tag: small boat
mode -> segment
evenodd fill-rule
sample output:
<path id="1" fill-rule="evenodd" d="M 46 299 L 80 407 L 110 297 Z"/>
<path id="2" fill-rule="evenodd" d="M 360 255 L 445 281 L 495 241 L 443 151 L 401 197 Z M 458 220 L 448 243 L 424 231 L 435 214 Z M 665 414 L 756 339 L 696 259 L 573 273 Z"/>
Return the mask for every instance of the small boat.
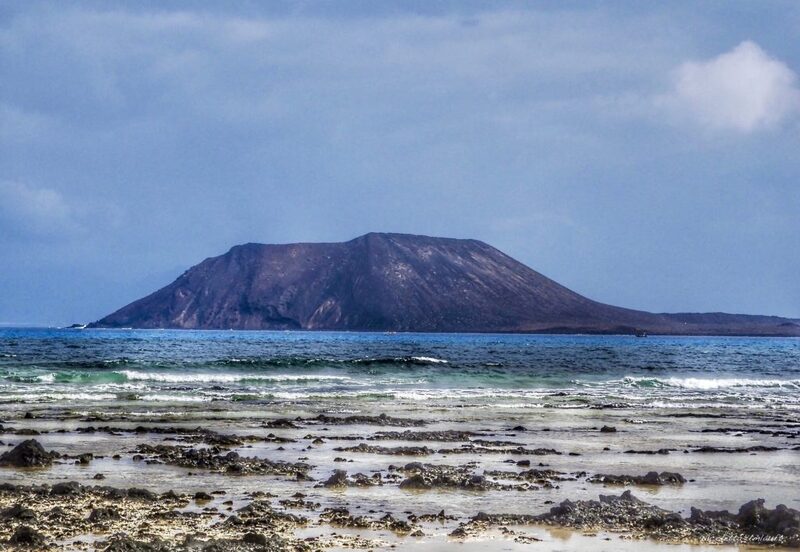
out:
<path id="1" fill-rule="evenodd" d="M 648 337 L 648 335 L 647 331 L 643 330 L 638 330 L 635 332 L 635 336 L 638 338 L 643 338 Z"/>

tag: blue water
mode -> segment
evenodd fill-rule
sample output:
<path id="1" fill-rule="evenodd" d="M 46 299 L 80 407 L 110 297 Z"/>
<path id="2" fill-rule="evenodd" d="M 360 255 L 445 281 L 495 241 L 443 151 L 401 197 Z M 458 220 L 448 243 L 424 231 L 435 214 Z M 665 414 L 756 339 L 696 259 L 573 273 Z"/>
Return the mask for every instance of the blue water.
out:
<path id="1" fill-rule="evenodd" d="M 356 405 L 361 401 L 432 401 L 447 405 L 479 405 L 513 408 L 609 408 L 613 407 L 716 408 L 733 405 L 764 409 L 800 409 L 800 339 L 781 338 L 577 336 L 285 332 L 12 329 L 0 329 L 0 404 L 19 403 L 93 404 L 100 403 L 200 403 L 229 401 L 248 404 L 305 403 L 330 400 Z"/>

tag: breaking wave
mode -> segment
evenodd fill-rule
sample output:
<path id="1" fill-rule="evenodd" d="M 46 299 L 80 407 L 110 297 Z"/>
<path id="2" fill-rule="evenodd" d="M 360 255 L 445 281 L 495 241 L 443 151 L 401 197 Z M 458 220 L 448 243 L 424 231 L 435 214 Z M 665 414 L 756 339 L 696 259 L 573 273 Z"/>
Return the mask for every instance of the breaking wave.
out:
<path id="1" fill-rule="evenodd" d="M 734 388 L 777 388 L 800 389 L 800 380 L 761 379 L 751 378 L 683 378 L 676 377 L 662 378 L 633 377 L 629 376 L 621 380 L 624 385 L 642 388 L 677 388 L 693 390 L 716 390 Z"/>

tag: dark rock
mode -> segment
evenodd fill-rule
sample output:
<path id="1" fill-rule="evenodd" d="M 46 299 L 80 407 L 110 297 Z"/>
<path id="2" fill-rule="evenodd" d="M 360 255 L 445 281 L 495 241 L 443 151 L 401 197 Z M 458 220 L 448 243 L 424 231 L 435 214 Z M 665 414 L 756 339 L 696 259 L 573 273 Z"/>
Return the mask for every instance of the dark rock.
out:
<path id="1" fill-rule="evenodd" d="M 34 511 L 20 504 L 16 504 L 1 511 L 0 512 L 0 518 L 7 519 L 13 519 L 25 521 L 30 521 L 36 518 L 36 515 Z"/>
<path id="2" fill-rule="evenodd" d="M 267 474 L 284 475 L 300 479 L 307 478 L 307 472 L 312 468 L 307 464 L 275 461 L 259 458 L 242 457 L 237 453 L 232 451 L 225 453 L 223 449 L 216 445 L 205 448 L 192 448 L 164 445 L 138 445 L 137 451 L 151 455 L 160 462 L 188 468 L 197 468 L 215 472 L 237 475 L 256 474 Z"/>
<path id="3" fill-rule="evenodd" d="M 42 467 L 51 465 L 56 454 L 46 451 L 39 442 L 34 439 L 30 439 L 22 442 L 11 450 L 0 455 L 0 466 L 27 467 Z"/>
<path id="4" fill-rule="evenodd" d="M 195 493 L 194 497 L 193 497 L 195 501 L 209 501 L 213 500 L 213 496 L 205 492 L 199 491 Z"/>
<path id="5" fill-rule="evenodd" d="M 426 482 L 424 478 L 421 474 L 416 474 L 411 476 L 400 483 L 399 487 L 403 489 L 430 489 L 431 485 Z"/>
<path id="6" fill-rule="evenodd" d="M 265 546 L 269 543 L 267 537 L 262 534 L 250 532 L 245 534 L 242 538 L 243 543 L 258 545 L 261 546 Z"/>
<path id="7" fill-rule="evenodd" d="M 31 527 L 22 525 L 17 528 L 9 540 L 9 543 L 13 545 L 25 547 L 36 547 L 40 548 L 45 546 L 46 542 L 45 537 L 40 533 L 36 531 Z"/>
<path id="8" fill-rule="evenodd" d="M 104 552 L 173 552 L 172 548 L 161 542 L 150 542 L 138 541 L 126 536 L 115 537 L 104 550 Z"/>
<path id="9" fill-rule="evenodd" d="M 134 499 L 139 499 L 147 501 L 153 501 L 157 499 L 157 496 L 152 492 L 146 489 L 138 488 L 129 488 L 127 491 L 127 497 Z"/>
<path id="10" fill-rule="evenodd" d="M 780 447 L 757 445 L 756 446 L 746 447 L 734 447 L 730 448 L 709 446 L 700 447 L 692 450 L 692 452 L 699 453 L 741 453 L 764 452 L 771 452 L 781 450 Z"/>
<path id="11" fill-rule="evenodd" d="M 108 521 L 116 520 L 120 518 L 120 514 L 118 510 L 112 507 L 101 507 L 92 509 L 88 519 L 92 523 L 102 523 Z"/>
<path id="12" fill-rule="evenodd" d="M 83 488 L 79 483 L 74 481 L 58 483 L 52 486 L 50 490 L 50 494 L 57 496 L 66 496 L 77 495 L 82 492 Z"/>
<path id="13" fill-rule="evenodd" d="M 335 488 L 340 487 L 344 487 L 348 485 L 347 476 L 347 471 L 338 469 L 333 471 L 333 473 L 323 484 L 323 486 Z"/>
<path id="14" fill-rule="evenodd" d="M 434 454 L 436 451 L 425 446 L 408 446 L 386 447 L 371 445 L 364 443 L 358 445 L 349 447 L 336 447 L 333 451 L 342 452 L 347 452 L 366 453 L 390 455 L 409 456 L 421 456 Z"/>
<path id="15" fill-rule="evenodd" d="M 605 433 L 613 433 L 618 432 L 616 428 L 612 426 L 605 425 L 601 427 L 600 432 Z"/>
<path id="16" fill-rule="evenodd" d="M 652 485 L 656 486 L 669 485 L 681 485 L 686 482 L 685 478 L 679 473 L 671 472 L 664 472 L 660 473 L 652 471 L 643 476 L 621 475 L 596 474 L 588 479 L 589 482 L 613 485 Z"/>

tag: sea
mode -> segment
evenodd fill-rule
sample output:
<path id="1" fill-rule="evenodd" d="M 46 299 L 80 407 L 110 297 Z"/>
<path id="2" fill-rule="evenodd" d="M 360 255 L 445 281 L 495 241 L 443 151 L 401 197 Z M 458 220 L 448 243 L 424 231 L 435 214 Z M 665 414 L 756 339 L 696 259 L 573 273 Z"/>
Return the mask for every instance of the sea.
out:
<path id="1" fill-rule="evenodd" d="M 523 550 L 528 546 L 498 535 L 461 543 L 447 537 L 461 523 L 479 512 L 532 514 L 545 512 L 563 500 L 596 500 L 599 494 L 619 494 L 624 488 L 594 484 L 587 479 L 595 474 L 642 475 L 650 471 L 678 472 L 686 478 L 686 485 L 631 488 L 637 498 L 686 516 L 694 508 L 735 511 L 753 498 L 764 498 L 770 508 L 782 503 L 800 510 L 800 339 L 788 338 L 371 333 L 2 328 L 0 336 L 0 446 L 8 448 L 34 435 L 44 448 L 75 457 L 89 452 L 95 457 L 88 465 L 63 460 L 44 470 L 0 469 L 0 483 L 43 484 L 71 481 L 93 486 L 98 472 L 106 485 L 121 488 L 144 486 L 155 492 L 225 491 L 209 505 L 221 512 L 248 504 L 255 489 L 288 500 L 299 492 L 322 507 L 383 514 L 447 512 L 453 520 L 426 524 L 424 540 L 382 533 L 371 536 L 383 542 L 371 548 L 403 550 Z M 240 476 L 176 466 L 135 456 L 141 445 L 206 446 L 187 442 L 184 430 L 198 428 L 226 435 L 248 436 L 246 444 L 232 448 L 239 455 L 312 465 L 308 482 L 268 474 Z M 557 470 L 567 478 L 533 489 L 475 491 L 467 489 L 403 490 L 391 477 L 409 461 L 460 467 L 504 482 L 524 465 Z M 551 550 L 707 551 L 711 548 L 625 540 L 614 534 L 589 535 L 547 528 L 524 528 Z M 321 484 L 337 470 L 386 477 L 382 485 L 332 490 Z M 300 537 L 333 535 L 343 530 L 313 521 Z M 472 435 L 455 442 L 440 436 L 454 430 Z"/>
<path id="2" fill-rule="evenodd" d="M 103 406 L 131 407 L 200 404 L 247 406 L 250 410 L 282 405 L 325 405 L 336 411 L 359 410 L 361 405 L 379 404 L 508 409 L 606 409 L 610 408 L 659 409 L 714 409 L 732 407 L 759 410 L 800 410 L 800 339 L 790 338 L 539 335 L 223 331 L 4 328 L 0 330 L 0 405 Z"/>

